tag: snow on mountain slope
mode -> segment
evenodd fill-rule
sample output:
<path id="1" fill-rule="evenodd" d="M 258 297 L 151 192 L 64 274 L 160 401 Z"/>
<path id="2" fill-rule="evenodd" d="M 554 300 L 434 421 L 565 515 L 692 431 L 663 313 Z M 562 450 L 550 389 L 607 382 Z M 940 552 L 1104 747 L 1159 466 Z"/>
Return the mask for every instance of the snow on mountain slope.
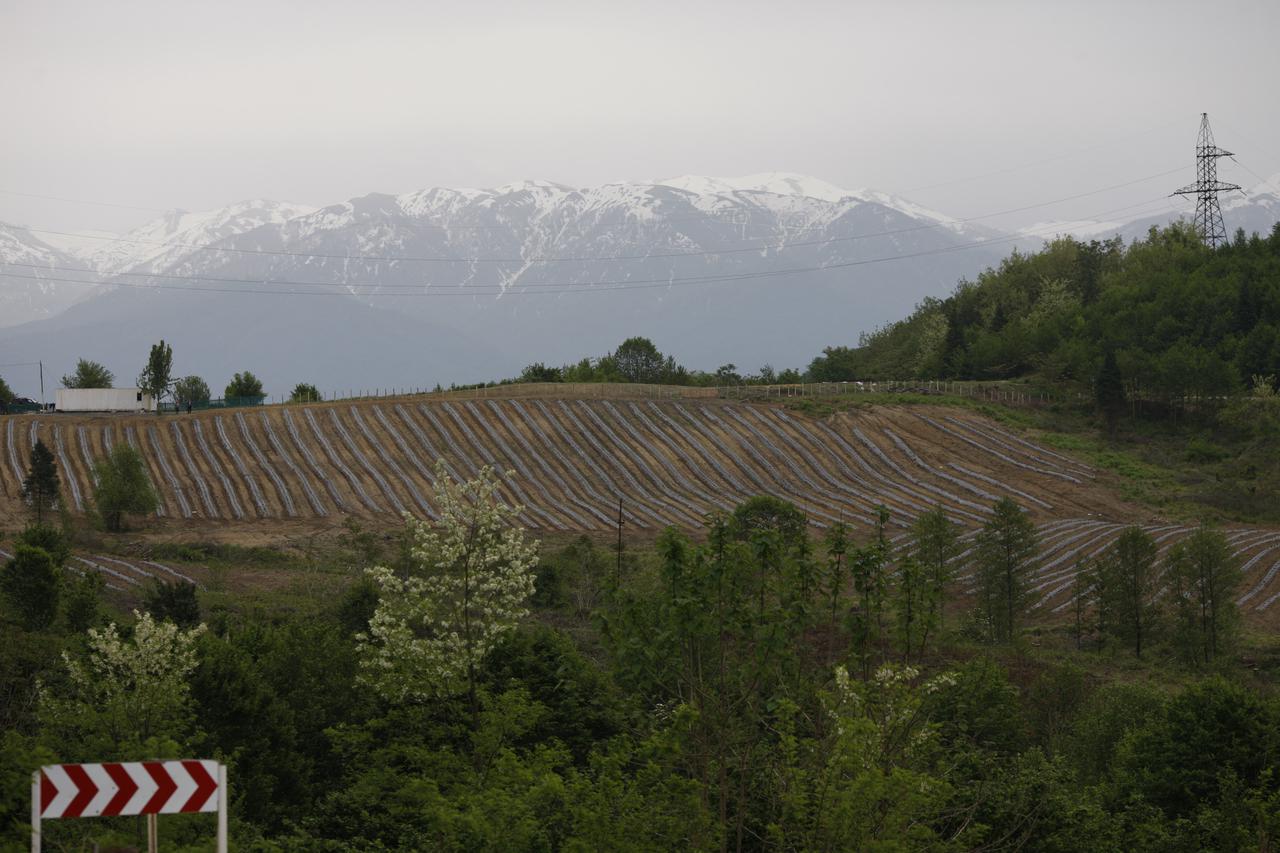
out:
<path id="1" fill-rule="evenodd" d="M 144 289 L 115 287 L 42 326 L 39 336 L 66 335 L 107 348 L 114 335 L 173 338 L 205 359 L 226 349 L 229 322 L 243 336 L 237 347 L 274 359 L 281 353 L 316 351 L 315 329 L 325 328 L 325 377 L 294 376 L 291 381 L 421 385 L 426 366 L 414 353 L 413 328 L 463 333 L 448 345 L 430 347 L 430 375 L 456 379 L 513 375 L 534 359 L 554 364 L 608 351 L 631 335 L 646 335 L 689 365 L 710 368 L 731 361 L 748 370 L 764 363 L 803 367 L 823 346 L 855 342 L 859 333 L 904 315 L 926 296 L 940 296 L 1002 257 L 1011 246 L 999 232 L 959 222 L 885 193 L 846 190 L 797 174 L 769 173 L 732 179 L 686 177 L 658 183 L 623 182 L 579 189 L 545 181 L 526 181 L 489 189 L 432 188 L 396 195 L 374 193 L 317 209 L 255 201 L 204 214 L 173 214 L 134 232 L 96 254 L 101 276 L 126 271 L 154 273 Z M 281 364 L 244 364 L 286 382 L 292 373 Z M 254 328 L 271 334 L 271 347 L 249 347 Z M 354 318 L 348 332 L 339 323 L 344 311 Z"/>
<path id="2" fill-rule="evenodd" d="M 1247 190 L 1242 194 L 1234 191 L 1229 197 L 1222 200 L 1223 212 L 1240 210 L 1252 207 L 1259 208 L 1280 220 L 1280 172 Z"/>
<path id="3" fill-rule="evenodd" d="M 762 192 L 785 196 L 803 196 L 831 202 L 837 202 L 860 193 L 845 190 L 815 177 L 785 172 L 768 172 L 732 178 L 686 175 L 657 181 L 659 184 L 689 191 L 701 195 L 723 194 L 738 192 Z"/>
<path id="4" fill-rule="evenodd" d="M 0 327 L 7 327 L 54 315 L 86 296 L 89 288 L 54 279 L 75 277 L 59 269 L 76 265 L 76 261 L 66 253 L 42 241 L 29 231 L 0 223 Z"/>
<path id="5" fill-rule="evenodd" d="M 175 210 L 114 240 L 102 241 L 97 248 L 87 254 L 86 259 L 101 274 L 110 275 L 128 271 L 158 271 L 195 252 L 194 247 L 210 245 L 234 236 L 268 225 L 277 226 L 292 218 L 312 212 L 314 207 L 284 202 L 249 200 L 220 209 L 195 213 Z"/>
<path id="6" fill-rule="evenodd" d="M 725 178 L 687 175 L 663 180 L 656 183 L 706 196 L 748 193 L 811 199 L 837 204 L 875 203 L 914 218 L 935 222 L 958 232 L 964 230 L 961 223 L 953 218 L 892 194 L 872 189 L 847 190 L 811 176 L 785 172 L 769 172 L 733 178 Z"/>
<path id="7" fill-rule="evenodd" d="M 1047 240 L 1062 235 L 1067 235 L 1084 240 L 1109 236 L 1125 224 L 1120 222 L 1087 220 L 1051 220 L 1041 222 L 1019 229 L 1019 233 L 1038 241 Z"/>

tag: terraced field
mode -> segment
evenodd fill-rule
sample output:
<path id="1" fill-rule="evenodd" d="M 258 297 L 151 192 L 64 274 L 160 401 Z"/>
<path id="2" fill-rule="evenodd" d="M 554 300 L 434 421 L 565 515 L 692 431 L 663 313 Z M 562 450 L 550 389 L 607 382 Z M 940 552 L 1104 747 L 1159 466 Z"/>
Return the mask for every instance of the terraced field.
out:
<path id="1" fill-rule="evenodd" d="M 390 522 L 404 512 L 431 519 L 433 467 L 440 458 L 454 477 L 472 477 L 483 464 L 512 474 L 503 478 L 504 497 L 523 506 L 520 522 L 537 531 L 611 530 L 620 512 L 627 527 L 654 530 L 670 525 L 697 528 L 708 511 L 729 508 L 753 494 L 772 493 L 797 503 L 819 529 L 840 521 L 866 528 L 882 503 L 899 535 L 921 511 L 939 505 L 972 535 L 997 497 L 1011 497 L 1031 513 L 1041 530 L 1045 549 L 1036 580 L 1043 610 L 1064 610 L 1078 561 L 1103 550 L 1127 523 L 1142 522 L 1166 549 L 1191 530 L 1156 522 L 1140 509 L 1123 503 L 1089 466 L 975 415 L 942 406 L 886 407 L 815 420 L 774 407 L 709 400 L 545 399 L 432 400 L 406 399 L 254 409 L 169 417 L 44 415 L 0 417 L 0 515 L 20 514 L 20 484 L 32 444 L 39 436 L 53 450 L 64 476 L 64 498 L 72 512 L 85 512 L 92 490 L 91 463 L 120 441 L 141 449 L 161 498 L 156 526 L 194 528 L 231 525 L 336 524 L 348 515 Z M 1263 612 L 1280 600 L 1280 531 L 1242 529 L 1228 531 L 1247 571 L 1242 606 Z"/>
<path id="2" fill-rule="evenodd" d="M 166 582 L 181 581 L 203 586 L 199 579 L 186 572 L 177 570 L 155 561 L 136 559 L 129 559 L 91 554 L 76 554 L 71 557 L 67 566 L 72 572 L 79 575 L 88 572 L 96 572 L 102 575 L 105 587 L 114 592 L 136 597 L 144 585 L 153 580 L 161 580 Z M 13 554 L 0 548 L 0 560 L 12 559 Z"/>

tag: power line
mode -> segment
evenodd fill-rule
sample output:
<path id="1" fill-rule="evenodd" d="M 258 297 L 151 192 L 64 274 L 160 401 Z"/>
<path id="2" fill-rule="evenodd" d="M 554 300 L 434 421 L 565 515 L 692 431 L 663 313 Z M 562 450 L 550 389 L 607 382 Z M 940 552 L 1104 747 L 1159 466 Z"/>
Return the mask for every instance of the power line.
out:
<path id="1" fill-rule="evenodd" d="M 56 201 L 67 203 L 135 210 L 162 213 L 173 212 L 173 209 L 167 209 L 119 203 L 78 199 L 0 189 L 0 194 L 27 198 Z"/>
<path id="2" fill-rule="evenodd" d="M 1269 178 L 1263 177 L 1243 163 L 1234 155 L 1230 155 L 1230 159 L 1258 180 L 1263 184 L 1271 188 L 1278 195 L 1280 195 L 1280 188 L 1273 184 Z"/>
<path id="3" fill-rule="evenodd" d="M 901 192 L 908 193 L 949 186 L 998 176 L 1074 158 L 1080 155 L 1098 150 L 1110 148 L 1119 143 L 1168 129 L 1182 120 L 1169 120 L 1164 124 L 1123 136 L 1111 141 L 1090 146 L 1044 159 L 1020 164 L 972 176 L 950 179 L 940 182 L 908 188 Z"/>
<path id="4" fill-rule="evenodd" d="M 489 263 L 523 264 L 645 260 L 688 257 L 701 257 L 769 251 L 782 251 L 805 247 L 819 246 L 948 227 L 1036 209 L 1092 196 L 1135 185 L 1180 172 L 1183 166 L 1149 176 L 1039 203 L 1012 208 L 967 218 L 866 234 L 778 244 L 756 244 L 746 248 L 606 256 L 572 256 L 533 258 L 419 257 L 311 253 L 281 250 L 245 249 L 210 245 L 111 237 L 58 231 L 24 226 L 11 226 L 17 229 L 35 233 L 190 249 L 194 251 L 205 251 L 278 257 L 295 257 L 325 260 L 393 262 L 464 263 L 468 264 Z"/>
<path id="5" fill-rule="evenodd" d="M 1243 163 L 1242 164 L 1233 153 L 1230 158 L 1235 162 L 1260 181 L 1273 189 L 1280 195 L 1280 188 L 1273 184 L 1270 179 L 1259 175 Z M 1219 118 L 1219 123 L 1225 127 L 1232 136 L 1239 138 L 1255 150 L 1263 150 L 1261 147 L 1252 145 L 1251 139 L 1240 133 L 1237 127 L 1233 125 L 1229 126 Z"/>
<path id="6" fill-rule="evenodd" d="M 252 285 L 256 288 L 186 286 L 65 278 L 54 276 L 7 274 L 9 278 L 98 286 L 102 285 L 152 290 L 170 290 L 292 296 L 362 296 L 460 297 L 597 293 L 765 279 L 884 263 L 1012 242 L 1043 234 L 1022 233 L 992 240 L 976 241 L 912 253 L 849 261 L 825 265 L 695 277 L 647 279 L 624 279 L 577 283 L 567 282 L 532 283 L 504 288 L 500 285 L 449 285 L 447 290 L 429 290 L 430 285 L 382 285 L 377 283 L 276 281 L 202 276 L 167 275 L 156 273 L 129 273 L 121 275 L 162 279 Z M 1168 208 L 1169 199 L 1161 198 L 1097 214 L 1092 219 L 1120 211 L 1162 202 Z M 50 267 L 28 264 L 9 264 L 29 268 L 94 273 L 88 269 Z M 324 290 L 255 289 L 270 284 L 286 287 L 329 288 Z M 376 288 L 377 292 L 353 294 L 351 288 Z M 1052 233 L 1057 223 L 1032 230 Z M 414 290 L 391 289 L 409 287 Z"/>

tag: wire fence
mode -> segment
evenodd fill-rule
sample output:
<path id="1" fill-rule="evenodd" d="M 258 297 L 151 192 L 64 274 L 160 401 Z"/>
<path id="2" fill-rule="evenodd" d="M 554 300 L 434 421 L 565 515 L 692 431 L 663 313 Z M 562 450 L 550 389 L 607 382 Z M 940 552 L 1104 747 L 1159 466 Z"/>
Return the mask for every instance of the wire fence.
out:
<path id="1" fill-rule="evenodd" d="M 295 399 L 285 395 L 270 395 L 213 399 L 191 403 L 190 411 L 201 411 L 264 406 L 313 405 L 319 403 L 348 402 L 394 398 L 415 398 L 429 400 L 453 400 L 539 398 L 679 400 L 690 399 L 759 400 L 870 394 L 950 395 L 1006 404 L 1031 406 L 1083 400 L 1083 394 L 1046 390 L 1012 382 L 984 382 L 933 380 L 905 380 L 901 381 L 854 381 L 763 385 L 685 386 L 638 383 L 508 383 L 464 388 L 436 389 L 410 386 L 322 391 L 318 398 Z M 160 405 L 160 412 L 183 413 L 188 409 L 186 403 L 169 400 Z M 9 414 L 39 410 L 39 405 L 20 407 L 10 404 Z"/>
<path id="2" fill-rule="evenodd" d="M 991 382 L 932 380 L 851 381 L 791 384 L 785 385 L 745 385 L 717 387 L 717 396 L 725 399 L 748 400 L 777 398 L 835 396 L 863 394 L 905 394 L 929 396 L 957 396 L 1012 405 L 1040 405 L 1081 400 L 1084 396 L 1078 393 L 1056 392 L 1012 382 Z"/>

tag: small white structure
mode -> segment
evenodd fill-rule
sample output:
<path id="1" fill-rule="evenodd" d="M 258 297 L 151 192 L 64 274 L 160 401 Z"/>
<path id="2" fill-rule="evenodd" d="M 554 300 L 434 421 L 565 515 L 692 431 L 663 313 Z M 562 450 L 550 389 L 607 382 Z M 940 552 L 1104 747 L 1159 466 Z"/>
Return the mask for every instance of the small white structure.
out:
<path id="1" fill-rule="evenodd" d="M 56 401 L 56 410 L 62 412 L 156 412 L 156 403 L 151 394 L 138 388 L 82 389 L 64 389 L 57 390 Z"/>

